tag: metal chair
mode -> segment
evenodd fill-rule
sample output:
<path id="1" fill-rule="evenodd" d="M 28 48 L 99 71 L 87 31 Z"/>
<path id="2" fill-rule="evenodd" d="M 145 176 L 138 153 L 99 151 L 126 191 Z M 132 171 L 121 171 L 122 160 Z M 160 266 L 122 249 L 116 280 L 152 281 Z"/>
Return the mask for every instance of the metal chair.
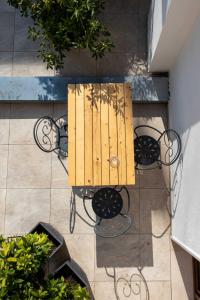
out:
<path id="1" fill-rule="evenodd" d="M 92 195 L 91 196 L 85 195 L 83 198 L 83 206 L 86 213 L 88 217 L 88 220 L 82 217 L 76 209 L 76 205 L 75 196 L 73 192 L 70 205 L 70 232 L 73 233 L 75 225 L 75 219 L 76 215 L 84 221 L 85 223 L 94 228 L 96 235 L 101 237 L 108 238 L 112 238 L 117 237 L 123 234 L 128 231 L 131 226 L 132 222 L 131 217 L 128 215 L 130 207 L 130 196 L 127 188 L 123 186 L 124 187 L 118 188 L 112 188 L 108 187 L 102 188 L 96 191 L 90 191 Z M 88 201 L 90 201 L 92 206 L 93 211 L 96 217 L 94 219 L 88 211 L 86 203 Z M 126 192 L 127 202 L 127 208 L 124 207 L 123 199 L 120 193 L 124 190 Z"/>
<path id="2" fill-rule="evenodd" d="M 67 125 L 65 119 L 65 115 L 64 115 L 55 120 L 51 117 L 47 116 L 42 117 L 38 119 L 34 126 L 33 135 L 34 133 L 34 139 L 38 147 L 43 151 L 48 153 L 53 151 L 56 152 L 60 156 L 66 157 L 68 152 L 67 149 L 68 144 Z"/>
<path id="3" fill-rule="evenodd" d="M 169 166 L 176 162 L 180 155 L 182 146 L 181 145 L 181 141 L 180 137 L 176 131 L 172 129 L 167 129 L 163 132 L 162 132 L 155 128 L 151 126 L 145 125 L 140 125 L 135 128 L 134 131 L 136 137 L 134 141 L 134 146 L 136 169 L 152 169 L 157 167 L 161 167 L 162 165 Z M 152 130 L 153 136 L 145 134 L 139 134 L 139 129 L 144 129 Z M 152 137 L 158 134 L 158 138 Z"/>

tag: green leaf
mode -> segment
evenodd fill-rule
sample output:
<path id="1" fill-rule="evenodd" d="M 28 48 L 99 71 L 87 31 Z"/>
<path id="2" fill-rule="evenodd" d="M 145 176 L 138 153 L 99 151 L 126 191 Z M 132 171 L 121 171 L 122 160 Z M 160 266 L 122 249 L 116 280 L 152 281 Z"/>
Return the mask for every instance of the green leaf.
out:
<path id="1" fill-rule="evenodd" d="M 17 262 L 17 258 L 15 257 L 8 257 L 7 260 L 9 262 Z"/>
<path id="2" fill-rule="evenodd" d="M 2 245 L 2 252 L 5 257 L 9 254 L 11 247 L 10 248 L 10 243 L 3 242 Z"/>
<path id="3" fill-rule="evenodd" d="M 3 278 L 1 282 L 1 286 L 2 288 L 6 287 L 6 280 L 7 282 L 6 278 Z"/>
<path id="4" fill-rule="evenodd" d="M 30 16 L 33 20 L 34 26 L 28 28 L 28 37 L 34 41 L 39 40 L 40 42 L 40 48 L 38 51 L 38 56 L 46 63 L 47 68 L 56 69 L 62 68 L 64 64 L 64 59 L 67 51 L 74 49 L 84 49 L 86 48 L 90 50 L 92 57 L 98 59 L 102 57 L 113 48 L 113 44 L 109 38 L 110 34 L 103 22 L 99 19 L 99 15 L 104 8 L 104 0 L 39 0 L 35 1 L 29 0 L 7 0 L 9 4 L 20 10 L 22 16 Z"/>

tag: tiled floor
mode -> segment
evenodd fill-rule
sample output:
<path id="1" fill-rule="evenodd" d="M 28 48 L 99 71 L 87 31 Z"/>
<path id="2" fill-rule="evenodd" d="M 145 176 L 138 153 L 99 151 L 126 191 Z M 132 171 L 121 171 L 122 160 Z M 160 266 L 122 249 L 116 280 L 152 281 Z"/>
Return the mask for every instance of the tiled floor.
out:
<path id="1" fill-rule="evenodd" d="M 46 70 L 46 67 L 39 58 L 37 58 L 38 43 L 27 39 L 27 29 L 32 23 L 30 19 L 26 18 L 21 18 L 18 11 L 8 5 L 6 0 L 0 0 L 0 76 L 46 76 L 50 75 L 83 76 L 101 76 L 126 75 L 147 73 L 147 19 L 150 2 L 150 0 L 107 0 L 105 10 L 101 16 L 101 18 L 111 33 L 115 48 L 100 61 L 97 62 L 88 51 L 84 50 L 79 51 L 77 50 L 66 53 L 64 69 L 58 72 L 54 72 L 54 70 Z"/>
<path id="2" fill-rule="evenodd" d="M 27 232 L 39 221 L 49 222 L 57 228 L 64 236 L 71 255 L 84 270 L 90 282 L 96 300 L 123 300 L 127 299 L 146 300 L 193 300 L 192 263 L 191 256 L 170 241 L 169 192 L 169 175 L 167 169 L 142 172 L 137 174 L 136 185 L 129 188 L 131 199 L 131 215 L 133 219 L 133 225 L 127 234 L 113 240 L 97 238 L 90 227 L 77 218 L 74 234 L 70 234 L 69 227 L 69 202 L 72 190 L 67 184 L 67 173 L 54 153 L 50 154 L 43 153 L 34 143 L 33 134 L 33 127 L 36 120 L 43 115 L 50 115 L 56 117 L 65 113 L 66 107 L 62 104 L 22 104 L 0 104 L 0 233 L 7 235 L 20 234 Z M 0 76 L 42 76 L 55 75 L 78 76 L 106 76 L 140 74 L 147 74 L 147 19 L 150 0 L 106 0 L 106 11 L 101 16 L 111 33 L 115 46 L 112 53 L 108 54 L 100 61 L 95 61 L 86 50 L 67 53 L 63 70 L 59 72 L 47 70 L 45 65 L 37 57 L 38 44 L 26 39 L 26 29 L 32 22 L 28 19 L 21 18 L 16 10 L 6 4 L 6 0 L 0 0 Z M 145 104 L 136 104 L 134 108 L 134 125 L 144 124 L 153 125 L 162 130 L 167 126 L 167 110 L 165 105 Z M 77 208 L 83 215 L 82 202 L 80 198 L 81 191 L 76 188 Z M 67 167 L 67 159 L 62 162 Z"/>
<path id="3" fill-rule="evenodd" d="M 76 224 L 74 234 L 69 233 L 69 202 L 71 194 L 71 189 L 67 184 L 67 176 L 66 172 L 55 154 L 47 154 L 38 149 L 33 140 L 33 125 L 38 118 L 43 115 L 59 116 L 64 114 L 66 109 L 65 104 L 0 104 L 0 233 L 8 235 L 19 234 L 27 232 L 39 221 L 51 222 L 64 236 L 71 255 L 84 270 L 90 282 L 96 300 L 132 299 L 147 300 L 182 300 L 193 299 L 192 278 L 192 260 L 190 256 L 177 246 L 172 244 L 170 240 L 169 193 L 169 181 L 168 170 L 157 170 L 138 173 L 136 185 L 129 188 L 131 199 L 131 214 L 133 218 L 133 225 L 127 234 L 115 239 L 104 239 L 96 237 L 92 229 L 83 223 L 80 219 L 76 219 Z M 141 124 L 151 124 L 161 129 L 167 127 L 167 113 L 165 105 L 147 104 L 134 104 L 134 120 L 135 126 Z M 82 191 L 75 189 L 77 200 L 77 209 L 83 214 L 82 202 L 79 196 Z M 67 166 L 67 159 L 62 162 Z"/>

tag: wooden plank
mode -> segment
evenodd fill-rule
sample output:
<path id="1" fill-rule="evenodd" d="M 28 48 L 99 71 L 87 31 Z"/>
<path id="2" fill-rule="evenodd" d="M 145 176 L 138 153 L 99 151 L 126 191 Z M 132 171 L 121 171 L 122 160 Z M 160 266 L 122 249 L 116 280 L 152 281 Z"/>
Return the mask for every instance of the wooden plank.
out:
<path id="1" fill-rule="evenodd" d="M 69 136 L 68 143 L 68 159 L 69 185 L 73 186 L 74 185 L 76 184 L 76 156 L 75 158 L 76 150 L 76 142 L 75 144 L 76 138 L 76 85 L 72 84 L 68 85 L 68 138 Z"/>
<path id="2" fill-rule="evenodd" d="M 93 136 L 93 185 L 101 185 L 101 130 L 100 115 L 101 117 L 100 111 L 101 107 L 100 100 L 100 84 L 94 84 L 93 87 Z"/>
<path id="3" fill-rule="evenodd" d="M 131 93 L 131 89 L 129 84 L 124 84 L 125 104 L 125 116 L 126 136 L 126 149 L 127 169 L 127 185 L 135 184 L 135 178 L 134 165 L 135 167 L 134 160 L 134 147 L 133 142 L 134 144 L 133 133 L 133 119 L 132 104 Z"/>
<path id="4" fill-rule="evenodd" d="M 117 139 L 118 141 L 117 132 L 117 122 L 116 103 L 116 88 L 115 84 L 110 84 L 108 85 L 109 89 L 109 94 L 108 92 L 109 98 L 109 136 L 110 162 L 110 184 L 113 185 L 118 185 L 118 167 L 114 167 L 111 165 L 111 161 L 114 157 L 118 157 L 118 147 L 117 149 L 118 144 Z"/>
<path id="5" fill-rule="evenodd" d="M 85 109 L 84 111 L 85 115 L 85 185 L 93 185 L 93 134 L 92 127 L 93 129 L 92 112 L 92 84 L 85 84 L 84 87 L 85 91 L 84 95 Z"/>
<path id="6" fill-rule="evenodd" d="M 68 86 L 68 129 L 69 143 L 68 147 L 69 165 L 69 184 L 73 186 L 106 185 L 123 185 L 135 183 L 134 164 L 133 127 L 132 120 L 133 122 L 132 108 L 131 91 L 128 84 L 80 84 Z M 119 161 L 119 165 L 112 167 L 111 160 L 115 156 Z"/>
<path id="7" fill-rule="evenodd" d="M 101 84 L 101 143 L 102 163 L 102 185 L 108 185 L 110 182 L 110 172 L 109 153 L 109 105 L 108 100 L 109 102 L 108 93 L 108 85 L 106 84 Z"/>
<path id="8" fill-rule="evenodd" d="M 122 185 L 126 185 L 127 179 L 127 172 L 126 167 L 127 163 L 126 158 L 126 145 L 125 140 L 126 142 L 125 127 L 125 105 L 124 88 L 123 84 L 117 84 L 117 118 L 118 138 L 118 156 L 120 164 L 119 165 L 119 184 Z"/>
<path id="9" fill-rule="evenodd" d="M 76 186 L 83 186 L 84 184 L 84 170 L 85 166 L 84 162 L 84 86 L 81 84 L 77 84 L 76 87 Z"/>

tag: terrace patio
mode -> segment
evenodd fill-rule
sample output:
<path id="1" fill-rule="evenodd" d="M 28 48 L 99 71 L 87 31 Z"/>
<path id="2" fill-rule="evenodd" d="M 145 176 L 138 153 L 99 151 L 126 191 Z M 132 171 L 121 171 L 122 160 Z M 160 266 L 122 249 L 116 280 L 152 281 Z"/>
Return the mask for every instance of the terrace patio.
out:
<path id="1" fill-rule="evenodd" d="M 130 295 L 130 299 L 148 299 L 145 283 L 146 281 L 151 299 L 176 299 L 182 295 L 180 299 L 192 299 L 192 259 L 188 254 L 170 241 L 170 230 L 169 203 L 170 199 L 168 170 L 162 169 L 157 169 L 150 171 L 137 172 L 136 185 L 129 188 L 131 199 L 131 215 L 133 219 L 133 225 L 127 234 L 113 239 L 97 238 L 92 229 L 77 218 L 74 234 L 69 234 L 69 222 L 71 187 L 67 185 L 68 176 L 66 172 L 55 153 L 48 154 L 43 152 L 35 145 L 33 137 L 33 126 L 37 119 L 46 114 L 55 117 L 62 115 L 66 108 L 66 104 L 22 104 L 1 104 L 0 109 L 0 163 L 1 167 L 0 180 L 0 232 L 6 235 L 18 235 L 28 232 L 38 221 L 50 222 L 65 237 L 66 243 L 72 256 L 81 266 L 87 275 L 94 293 L 95 299 L 115 299 L 114 284 L 113 276 L 115 271 L 116 279 L 123 278 L 130 280 L 131 274 L 134 282 L 132 287 L 135 294 Z M 141 124 L 147 124 L 152 125 L 162 130 L 167 126 L 167 107 L 163 104 L 134 104 L 134 126 Z M 120 299 L 127 299 L 123 294 L 124 280 L 118 280 L 118 291 Z M 78 200 L 79 189 L 75 189 L 79 211 L 84 214 L 81 199 Z M 144 279 L 140 274 L 141 266 Z M 128 286 L 125 293 L 129 293 Z M 68 162 L 63 160 L 64 165 Z"/>
<path id="2" fill-rule="evenodd" d="M 68 248 L 71 255 L 86 273 L 96 300 L 133 299 L 147 300 L 194 299 L 193 292 L 193 278 L 192 257 L 177 245 L 171 242 L 170 235 L 170 183 L 169 168 L 165 167 L 149 171 L 136 171 L 136 185 L 129 187 L 131 199 L 131 216 L 133 220 L 133 225 L 127 233 L 117 238 L 111 239 L 104 239 L 96 236 L 91 228 L 77 218 L 75 232 L 71 235 L 69 229 L 70 201 L 72 189 L 68 184 L 68 175 L 63 165 L 67 168 L 68 160 L 64 158 L 61 163 L 55 153 L 44 153 L 36 146 L 33 136 L 33 128 L 35 123 L 40 117 L 47 115 L 57 118 L 66 113 L 66 103 L 37 103 L 29 102 L 13 103 L 0 103 L 0 232 L 6 236 L 23 234 L 27 232 L 39 221 L 51 223 L 64 237 Z M 16 11 L 6 5 L 4 1 L 0 0 L 0 76 L 62 76 L 109 76 L 147 74 L 147 49 L 146 51 L 148 1 L 117 1 L 118 5 L 113 5 L 113 1 L 107 1 L 108 8 L 106 13 L 102 17 L 109 26 L 116 45 L 114 50 L 99 62 L 94 62 L 85 50 L 79 53 L 75 51 L 69 54 L 66 60 L 65 67 L 59 74 L 54 71 L 48 71 L 36 55 L 37 46 L 26 39 L 25 29 L 29 22 L 21 18 Z M 151 125 L 162 131 L 168 127 L 168 110 L 167 103 L 142 103 L 133 103 L 134 127 L 141 125 Z M 79 189 L 75 188 L 78 209 L 84 215 Z"/>

